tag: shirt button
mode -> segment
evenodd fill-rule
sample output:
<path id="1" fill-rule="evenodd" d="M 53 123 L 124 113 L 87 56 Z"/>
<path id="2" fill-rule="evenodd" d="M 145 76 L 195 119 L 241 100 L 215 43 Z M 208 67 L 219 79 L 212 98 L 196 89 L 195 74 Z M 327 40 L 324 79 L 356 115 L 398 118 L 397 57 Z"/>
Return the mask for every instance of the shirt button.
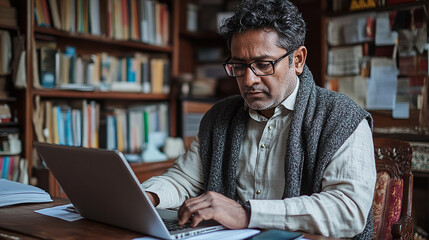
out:
<path id="1" fill-rule="evenodd" d="M 257 195 L 261 194 L 261 190 L 257 190 L 256 193 Z"/>
<path id="2" fill-rule="evenodd" d="M 272 128 L 272 126 L 268 126 L 268 129 L 271 130 Z"/>
<path id="3" fill-rule="evenodd" d="M 265 148 L 265 145 L 263 144 L 262 143 L 261 148 Z"/>

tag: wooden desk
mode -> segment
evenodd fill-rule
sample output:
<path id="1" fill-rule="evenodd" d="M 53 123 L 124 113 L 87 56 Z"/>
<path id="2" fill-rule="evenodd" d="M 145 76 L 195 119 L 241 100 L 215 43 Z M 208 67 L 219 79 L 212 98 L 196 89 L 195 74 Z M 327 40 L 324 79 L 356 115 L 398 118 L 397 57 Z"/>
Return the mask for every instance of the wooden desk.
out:
<path id="1" fill-rule="evenodd" d="M 67 204 L 70 202 L 66 199 L 54 198 L 54 202 L 50 203 L 36 204 L 23 204 L 0 208 L 0 239 L 75 239 L 133 239 L 144 235 L 131 231 L 104 224 L 89 220 L 83 219 L 77 221 L 71 222 L 33 212 L 36 210 Z M 304 236 L 309 239 L 314 239 L 327 240 L 331 238 L 307 234 Z"/>

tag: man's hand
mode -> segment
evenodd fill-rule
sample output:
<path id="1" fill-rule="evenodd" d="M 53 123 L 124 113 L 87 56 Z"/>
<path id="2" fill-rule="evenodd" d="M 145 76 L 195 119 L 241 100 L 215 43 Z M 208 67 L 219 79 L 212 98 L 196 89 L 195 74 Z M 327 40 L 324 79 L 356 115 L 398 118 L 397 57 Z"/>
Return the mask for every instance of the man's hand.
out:
<path id="1" fill-rule="evenodd" d="M 215 220 L 224 226 L 231 229 L 237 229 L 246 228 L 249 223 L 250 217 L 242 205 L 231 199 L 224 196 L 224 195 L 214 192 L 208 192 L 200 196 L 186 200 L 179 210 L 179 224 L 184 225 L 187 221 L 191 219 L 191 226 L 195 227 L 202 221 L 211 219 Z"/>
<path id="2" fill-rule="evenodd" d="M 149 197 L 149 198 L 154 206 L 156 207 L 159 203 L 159 199 L 158 195 L 152 192 L 146 192 L 146 193 Z"/>

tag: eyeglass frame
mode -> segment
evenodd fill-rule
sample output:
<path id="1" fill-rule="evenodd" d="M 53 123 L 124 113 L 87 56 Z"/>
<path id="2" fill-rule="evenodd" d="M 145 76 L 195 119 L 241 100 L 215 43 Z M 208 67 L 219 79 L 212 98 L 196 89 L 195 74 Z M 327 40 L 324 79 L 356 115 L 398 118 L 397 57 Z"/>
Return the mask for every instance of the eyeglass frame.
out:
<path id="1" fill-rule="evenodd" d="M 257 76 L 266 76 L 273 75 L 275 72 L 275 64 L 276 64 L 282 60 L 296 51 L 296 48 L 295 50 L 289 51 L 277 59 L 275 60 L 270 61 L 268 60 L 266 61 L 256 60 L 250 63 L 238 63 L 230 62 L 232 63 L 227 62 L 231 59 L 231 56 L 229 57 L 228 58 L 223 64 L 224 69 L 228 76 L 235 77 L 241 77 L 245 76 L 245 72 L 243 75 L 237 76 L 233 76 L 229 74 L 226 68 L 226 65 L 229 64 L 241 64 L 247 68 L 250 68 L 253 73 Z M 256 62 L 267 62 L 271 64 L 273 71 L 271 74 L 265 74 L 261 75 L 256 73 L 253 67 L 250 66 L 254 63 Z"/>

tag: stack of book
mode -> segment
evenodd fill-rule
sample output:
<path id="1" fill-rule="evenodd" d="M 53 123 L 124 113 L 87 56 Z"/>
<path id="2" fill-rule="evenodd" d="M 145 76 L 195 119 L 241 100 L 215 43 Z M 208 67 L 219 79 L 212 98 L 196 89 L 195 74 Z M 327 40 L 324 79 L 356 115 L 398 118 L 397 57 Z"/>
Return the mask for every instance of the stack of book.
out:
<path id="1" fill-rule="evenodd" d="M 39 26 L 46 27 L 54 27 L 60 30 L 108 37 L 117 40 L 133 40 L 158 45 L 166 45 L 170 42 L 169 10 L 168 5 L 155 0 L 56 0 L 35 0 L 35 14 L 36 22 Z"/>
<path id="2" fill-rule="evenodd" d="M 15 7 L 11 6 L 9 0 L 0 0 L 0 24 L 6 26 L 17 27 L 17 18 L 16 11 Z"/>

